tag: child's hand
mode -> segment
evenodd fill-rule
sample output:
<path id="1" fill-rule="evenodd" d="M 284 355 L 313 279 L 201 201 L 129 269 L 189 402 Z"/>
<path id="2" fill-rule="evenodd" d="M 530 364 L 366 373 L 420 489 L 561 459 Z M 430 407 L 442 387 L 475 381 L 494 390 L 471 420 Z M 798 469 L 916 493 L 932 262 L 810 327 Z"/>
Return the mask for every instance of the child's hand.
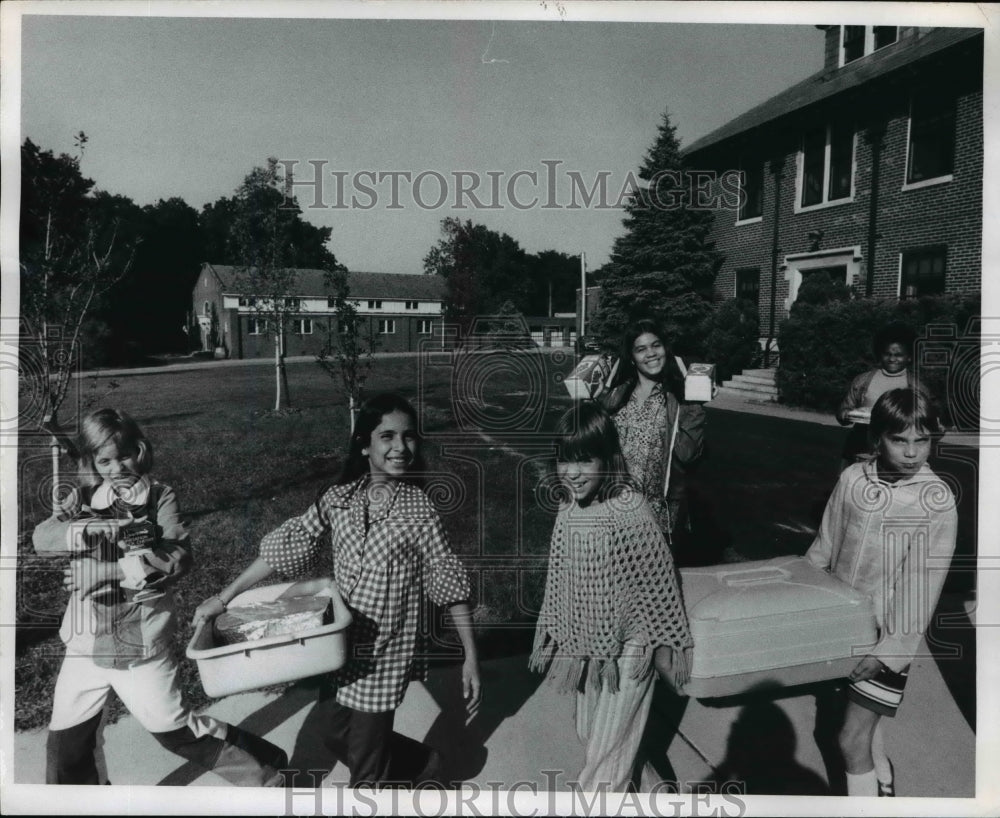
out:
<path id="1" fill-rule="evenodd" d="M 204 620 L 210 620 L 218 616 L 226 610 L 226 606 L 218 596 L 212 596 L 200 604 L 196 609 L 192 619 L 192 625 L 196 626 Z"/>
<path id="2" fill-rule="evenodd" d="M 463 663 L 462 674 L 463 695 L 466 701 L 466 710 L 470 720 L 477 714 L 481 700 L 481 683 L 479 666 L 477 659 L 468 656 Z"/>
<path id="3" fill-rule="evenodd" d="M 855 682 L 872 679 L 881 671 L 884 666 L 882 662 L 873 656 L 869 655 L 861 660 L 851 673 L 849 678 L 851 682 Z"/>
<path id="4" fill-rule="evenodd" d="M 78 592 L 85 596 L 89 594 L 97 588 L 117 578 L 116 571 L 117 563 L 106 563 L 87 557 L 71 560 L 69 565 L 64 571 L 64 587 L 71 592 Z"/>
<path id="5" fill-rule="evenodd" d="M 80 550 L 89 550 L 105 543 L 112 545 L 117 543 L 120 531 L 120 523 L 116 520 L 95 519 L 86 523 L 83 528 L 83 536 L 79 538 L 80 542 L 73 544 Z"/>

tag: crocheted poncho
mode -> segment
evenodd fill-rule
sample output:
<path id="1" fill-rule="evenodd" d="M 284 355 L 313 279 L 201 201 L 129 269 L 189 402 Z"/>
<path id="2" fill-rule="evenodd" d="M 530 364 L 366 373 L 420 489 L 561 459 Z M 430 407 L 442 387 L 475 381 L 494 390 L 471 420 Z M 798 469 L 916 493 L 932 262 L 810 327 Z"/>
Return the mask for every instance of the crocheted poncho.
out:
<path id="1" fill-rule="evenodd" d="M 654 651 L 662 645 L 672 651 L 673 666 L 686 676 L 693 644 L 672 557 L 651 510 L 639 491 L 626 490 L 616 498 L 582 507 L 574 503 L 563 506 L 558 513 L 552 536 L 546 588 L 529 667 L 540 672 L 549 668 L 549 680 L 567 691 L 576 689 L 584 672 L 599 673 L 601 682 L 613 692 L 618 691 L 618 660 L 626 642 L 640 646 L 641 653 L 633 674 L 641 680 L 651 671 Z"/>

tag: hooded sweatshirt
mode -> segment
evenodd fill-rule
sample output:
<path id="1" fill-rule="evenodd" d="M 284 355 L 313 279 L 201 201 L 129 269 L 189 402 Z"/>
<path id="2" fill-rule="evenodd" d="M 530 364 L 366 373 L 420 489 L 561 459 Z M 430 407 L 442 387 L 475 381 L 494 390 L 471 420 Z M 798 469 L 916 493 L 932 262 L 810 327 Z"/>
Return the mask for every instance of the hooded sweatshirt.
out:
<path id="1" fill-rule="evenodd" d="M 899 672 L 912 662 L 937 603 L 955 547 L 957 522 L 955 498 L 948 486 L 925 463 L 917 473 L 890 484 L 879 477 L 874 460 L 856 463 L 844 470 L 828 503 L 817 536 L 806 555 L 811 562 L 873 598 L 880 640 L 870 653 L 892 670 Z"/>

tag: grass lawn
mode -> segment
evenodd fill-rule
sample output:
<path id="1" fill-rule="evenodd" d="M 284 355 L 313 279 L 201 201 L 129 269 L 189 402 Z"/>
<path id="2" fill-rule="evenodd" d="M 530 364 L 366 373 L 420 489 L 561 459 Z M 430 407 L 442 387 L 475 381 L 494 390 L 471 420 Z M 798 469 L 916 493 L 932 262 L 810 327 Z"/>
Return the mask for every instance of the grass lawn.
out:
<path id="1" fill-rule="evenodd" d="M 103 402 L 132 413 L 150 438 L 155 452 L 154 476 L 176 490 L 190 527 L 196 569 L 175 588 L 180 615 L 176 648 L 181 654 L 191 636 L 190 617 L 196 605 L 228 583 L 256 556 L 260 538 L 290 516 L 299 515 L 338 474 L 348 437 L 347 409 L 340 386 L 311 363 L 293 363 L 287 369 L 293 411 L 273 415 L 273 370 L 265 364 L 117 377 L 120 386 Z M 418 405 L 431 476 L 427 487 L 472 578 L 482 653 L 526 649 L 542 594 L 548 545 L 554 511 L 535 490 L 549 451 L 549 429 L 571 402 L 561 380 L 574 363 L 564 354 L 475 355 L 456 362 L 449 356 L 378 358 L 366 394 L 392 389 Z M 708 455 L 692 478 L 696 536 L 674 544 L 680 563 L 713 563 L 729 544 L 751 559 L 804 552 L 835 479 L 844 429 L 709 408 Z M 47 723 L 55 677 L 63 652 L 56 632 L 67 598 L 60 586 L 62 563 L 33 556 L 29 533 L 49 513 L 50 463 L 46 439 L 25 435 L 19 450 L 19 542 L 15 728 L 34 729 Z M 969 448 L 960 456 L 931 465 L 947 475 L 960 497 L 959 554 L 975 555 L 977 453 Z M 193 663 L 181 661 L 183 691 L 194 707 L 208 705 Z M 103 392 L 83 387 L 83 395 Z"/>

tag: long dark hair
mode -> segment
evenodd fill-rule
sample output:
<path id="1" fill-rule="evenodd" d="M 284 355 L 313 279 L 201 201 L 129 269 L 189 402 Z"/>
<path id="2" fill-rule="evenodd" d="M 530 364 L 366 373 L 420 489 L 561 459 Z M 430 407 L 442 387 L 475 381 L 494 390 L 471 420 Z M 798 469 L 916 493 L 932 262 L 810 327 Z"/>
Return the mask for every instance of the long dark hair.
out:
<path id="1" fill-rule="evenodd" d="M 415 429 L 419 428 L 418 417 L 415 409 L 406 399 L 396 393 L 383 393 L 366 400 L 360 409 L 355 424 L 355 428 L 350 440 L 347 457 L 343 468 L 335 483 L 339 485 L 349 483 L 369 473 L 370 469 L 368 458 L 361 451 L 371 444 L 371 435 L 380 424 L 384 416 L 398 411 L 408 416 L 413 423 Z M 418 439 L 418 446 L 406 478 L 419 481 L 420 475 L 427 469 Z"/>
<path id="2" fill-rule="evenodd" d="M 654 335 L 665 347 L 666 359 L 658 380 L 662 385 L 665 393 L 669 392 L 680 400 L 683 394 L 683 379 L 671 352 L 666 333 L 657 322 L 649 318 L 642 318 L 634 321 L 627 326 L 622 338 L 621 357 L 618 382 L 630 384 L 626 395 L 631 394 L 638 382 L 639 376 L 632 352 L 633 345 L 640 336 L 646 333 Z"/>
<path id="3" fill-rule="evenodd" d="M 616 497 L 633 484 L 621 449 L 618 433 L 611 417 L 603 407 L 592 401 L 581 401 L 563 414 L 557 422 L 554 430 L 556 446 L 555 462 L 579 462 L 595 459 L 599 459 L 603 467 L 603 480 L 595 499 L 600 502 Z"/>

